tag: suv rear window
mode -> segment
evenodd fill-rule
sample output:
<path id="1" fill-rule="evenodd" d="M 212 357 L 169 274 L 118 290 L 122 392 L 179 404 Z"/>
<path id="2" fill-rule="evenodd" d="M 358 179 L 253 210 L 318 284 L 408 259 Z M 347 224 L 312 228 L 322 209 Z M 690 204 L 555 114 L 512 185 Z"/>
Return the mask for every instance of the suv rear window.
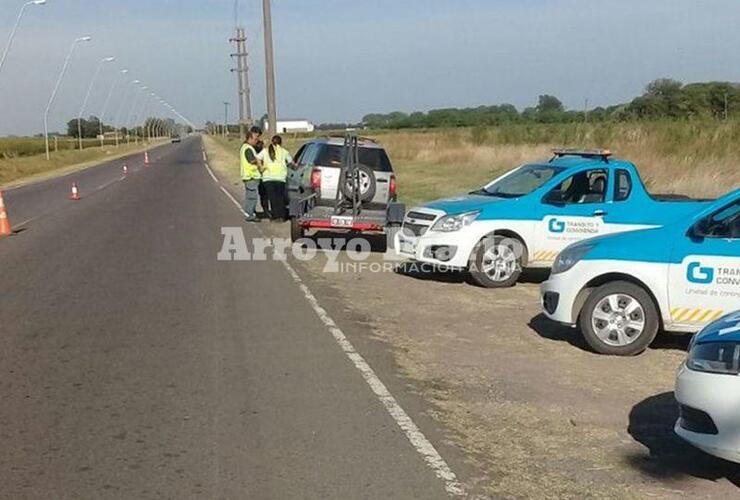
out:
<path id="1" fill-rule="evenodd" d="M 360 147 L 358 148 L 359 163 L 371 167 L 374 171 L 387 172 L 392 172 L 391 163 L 386 153 L 383 149 L 375 147 L 374 148 Z M 318 154 L 314 163 L 317 165 L 331 167 L 341 167 L 342 155 L 343 146 L 338 145 L 320 144 Z"/>

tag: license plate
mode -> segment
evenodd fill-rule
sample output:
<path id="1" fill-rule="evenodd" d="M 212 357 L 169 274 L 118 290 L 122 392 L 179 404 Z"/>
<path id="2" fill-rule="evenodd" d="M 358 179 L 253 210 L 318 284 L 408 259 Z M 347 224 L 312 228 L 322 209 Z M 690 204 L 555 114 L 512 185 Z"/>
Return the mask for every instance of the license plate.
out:
<path id="1" fill-rule="evenodd" d="M 416 246 L 414 243 L 407 241 L 403 240 L 399 240 L 399 244 L 400 246 L 399 251 L 406 254 L 415 255 L 416 251 Z"/>
<path id="2" fill-rule="evenodd" d="M 332 216 L 330 220 L 332 227 L 345 228 L 351 228 L 354 222 L 353 217 L 349 216 Z"/>

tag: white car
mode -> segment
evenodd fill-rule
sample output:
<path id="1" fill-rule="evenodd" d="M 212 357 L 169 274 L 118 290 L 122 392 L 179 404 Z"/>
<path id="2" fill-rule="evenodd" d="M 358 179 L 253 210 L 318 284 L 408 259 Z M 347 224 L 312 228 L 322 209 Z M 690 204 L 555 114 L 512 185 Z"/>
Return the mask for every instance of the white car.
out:
<path id="1" fill-rule="evenodd" d="M 686 441 L 707 453 L 732 462 L 740 463 L 740 310 L 711 324 L 696 335 L 692 341 L 687 361 L 679 370 L 676 385 L 675 396 L 679 404 L 679 418 L 675 425 L 675 432 Z"/>
<path id="2" fill-rule="evenodd" d="M 585 240 L 571 245 L 559 254 L 553 266 L 550 279 L 541 286 L 542 306 L 547 317 L 558 322 L 579 327 L 589 345 L 598 353 L 614 355 L 634 355 L 646 350 L 660 329 L 668 332 L 693 333 L 740 306 L 740 188 L 713 203 L 695 215 L 660 228 L 627 232 Z"/>

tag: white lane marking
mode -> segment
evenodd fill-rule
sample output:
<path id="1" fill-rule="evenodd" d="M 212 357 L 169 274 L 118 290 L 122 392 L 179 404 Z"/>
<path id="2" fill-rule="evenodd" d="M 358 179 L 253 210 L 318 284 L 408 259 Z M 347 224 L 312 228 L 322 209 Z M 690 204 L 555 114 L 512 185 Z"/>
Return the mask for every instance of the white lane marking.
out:
<path id="1" fill-rule="evenodd" d="M 108 187 L 114 183 L 117 182 L 119 182 L 123 179 L 121 178 L 116 178 L 118 179 L 114 179 L 100 186 L 98 186 L 94 192 L 97 191 L 102 190 Z"/>
<path id="2" fill-rule="evenodd" d="M 406 436 L 415 449 L 422 457 L 438 478 L 444 482 L 445 489 L 449 495 L 459 497 L 466 496 L 464 488 L 448 464 L 432 444 L 400 405 L 364 358 L 354 347 L 324 308 L 320 304 L 314 295 L 295 270 L 285 259 L 280 261 L 294 281 L 299 287 L 312 308 L 322 322 L 328 329 L 337 343 L 361 374 L 368 385 Z M 246 215 L 239 202 L 219 182 L 219 187 L 234 204 L 242 214 Z M 215 177 L 209 166 L 204 164 L 211 176 Z M 257 227 L 258 232 L 262 233 L 261 229 Z"/>
<path id="3" fill-rule="evenodd" d="M 210 168 L 207 162 L 205 165 L 209 174 L 214 181 L 214 182 L 218 184 L 219 182 L 218 180 Z"/>
<path id="4" fill-rule="evenodd" d="M 25 220 L 19 223 L 13 224 L 14 227 L 17 228 L 25 225 L 35 220 L 41 216 L 39 215 L 40 216 L 35 216 Z"/>

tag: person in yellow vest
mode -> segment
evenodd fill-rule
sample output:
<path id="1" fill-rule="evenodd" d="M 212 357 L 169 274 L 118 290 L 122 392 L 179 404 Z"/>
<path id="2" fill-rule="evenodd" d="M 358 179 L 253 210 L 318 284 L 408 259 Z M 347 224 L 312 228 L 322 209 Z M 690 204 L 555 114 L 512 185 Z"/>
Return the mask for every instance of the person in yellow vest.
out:
<path id="1" fill-rule="evenodd" d="M 287 203 L 286 194 L 286 181 L 288 174 L 288 166 L 293 163 L 293 159 L 288 151 L 282 147 L 282 139 L 279 135 L 275 135 L 272 139 L 270 145 L 259 154 L 263 165 L 262 180 L 269 202 L 269 213 L 273 221 L 283 221 L 287 220 L 287 216 L 286 207 Z"/>
<path id="2" fill-rule="evenodd" d="M 259 221 L 256 215 L 256 208 L 259 197 L 259 187 L 262 174 L 262 163 L 255 148 L 259 140 L 260 134 L 257 130 L 250 130 L 247 135 L 246 139 L 240 150 L 240 168 L 241 178 L 244 184 L 245 188 L 244 210 L 246 214 L 246 221 L 253 222 Z"/>

